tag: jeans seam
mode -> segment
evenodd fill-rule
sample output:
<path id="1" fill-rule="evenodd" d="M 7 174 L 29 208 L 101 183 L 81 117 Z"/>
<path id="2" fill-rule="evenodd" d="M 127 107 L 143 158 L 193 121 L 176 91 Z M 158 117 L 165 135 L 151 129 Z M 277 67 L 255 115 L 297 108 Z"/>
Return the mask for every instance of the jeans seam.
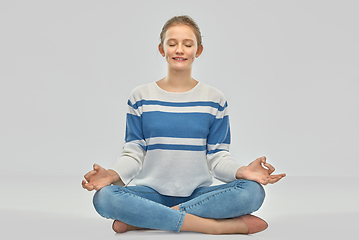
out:
<path id="1" fill-rule="evenodd" d="M 131 191 L 139 193 L 146 193 L 155 194 L 159 194 L 156 192 L 150 192 L 144 191 L 140 191 L 129 189 L 127 190 L 130 191 Z"/>
<path id="2" fill-rule="evenodd" d="M 194 195 L 201 195 L 211 192 L 218 190 L 218 189 L 222 187 L 220 186 L 218 186 L 218 187 L 211 190 L 206 191 L 197 193 Z M 243 185 L 244 182 L 243 179 L 237 179 L 239 180 L 235 180 L 239 183 L 237 184 L 235 185 L 237 186 L 231 187 L 232 188 L 237 188 Z M 230 189 L 230 188 L 226 188 L 229 189 Z"/>
<path id="3" fill-rule="evenodd" d="M 177 228 L 179 228 L 179 224 L 182 222 L 183 224 L 183 221 L 182 220 L 185 214 L 185 212 L 181 210 L 180 213 L 181 214 L 178 222 L 176 226 L 175 231 L 178 232 L 181 230 L 179 229 Z"/>
<path id="4" fill-rule="evenodd" d="M 150 200 L 142 197 L 140 196 L 138 196 L 132 193 L 127 192 L 120 190 L 122 193 L 126 195 L 127 194 L 135 197 L 141 199 L 151 202 L 154 202 Z"/>
<path id="5" fill-rule="evenodd" d="M 220 186 L 216 188 L 215 189 L 202 192 L 197 193 L 194 195 L 200 195 L 214 191 L 215 191 L 220 188 Z"/>
<path id="6" fill-rule="evenodd" d="M 228 191 L 233 191 L 231 190 L 239 188 L 239 186 L 235 186 L 230 188 L 229 188 L 222 190 L 224 191 L 218 192 L 216 193 L 211 195 L 200 201 L 196 203 L 186 207 L 183 207 L 183 204 L 180 205 L 182 205 L 181 207 L 183 210 L 184 211 L 187 209 L 193 208 L 195 206 L 200 204 L 205 201 L 206 201 L 210 198 L 216 195 L 218 195 L 224 193 Z"/>
<path id="7" fill-rule="evenodd" d="M 126 188 L 127 187 L 121 187 L 127 190 L 128 191 L 139 193 L 144 193 L 149 194 L 147 193 L 152 194 L 157 194 L 159 193 L 154 190 L 155 192 L 144 191 L 140 191 Z"/>

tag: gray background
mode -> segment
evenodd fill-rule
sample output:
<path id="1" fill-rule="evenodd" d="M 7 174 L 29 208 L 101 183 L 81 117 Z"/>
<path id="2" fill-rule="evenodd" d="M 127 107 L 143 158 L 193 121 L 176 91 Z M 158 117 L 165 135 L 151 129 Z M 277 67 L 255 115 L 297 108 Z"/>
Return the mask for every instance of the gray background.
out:
<path id="1" fill-rule="evenodd" d="M 321 1 L 317 0 L 299 1 L 285 0 L 277 1 L 121 1 L 67 0 L 57 1 L 35 0 L 31 1 L 1 0 L 0 5 L 0 146 L 1 174 L 66 175 L 83 176 L 95 162 L 110 168 L 121 151 L 124 135 L 126 103 L 130 91 L 138 85 L 158 80 L 166 75 L 166 63 L 157 50 L 161 28 L 168 19 L 175 15 L 188 14 L 196 20 L 203 34 L 204 54 L 194 62 L 193 75 L 195 79 L 218 88 L 226 95 L 229 103 L 232 132 L 231 154 L 240 162 L 246 164 L 264 154 L 279 172 L 285 172 L 291 176 L 358 176 L 357 152 L 359 131 L 358 96 L 359 62 L 358 1 Z"/>

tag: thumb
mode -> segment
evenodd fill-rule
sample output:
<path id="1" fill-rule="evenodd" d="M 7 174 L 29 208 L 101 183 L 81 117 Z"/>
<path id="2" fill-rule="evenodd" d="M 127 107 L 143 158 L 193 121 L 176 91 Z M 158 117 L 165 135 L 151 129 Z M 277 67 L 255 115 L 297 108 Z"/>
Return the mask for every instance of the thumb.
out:
<path id="1" fill-rule="evenodd" d="M 97 164 L 96 163 L 93 165 L 93 169 L 96 171 L 98 171 L 101 167 Z"/>

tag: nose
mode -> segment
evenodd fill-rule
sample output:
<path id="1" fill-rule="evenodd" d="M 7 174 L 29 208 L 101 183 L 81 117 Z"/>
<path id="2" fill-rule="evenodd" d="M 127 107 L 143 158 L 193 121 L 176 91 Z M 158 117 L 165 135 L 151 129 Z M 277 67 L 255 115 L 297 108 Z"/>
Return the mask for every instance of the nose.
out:
<path id="1" fill-rule="evenodd" d="M 183 54 L 184 53 L 183 48 L 184 47 L 180 44 L 179 44 L 176 50 L 176 54 Z"/>

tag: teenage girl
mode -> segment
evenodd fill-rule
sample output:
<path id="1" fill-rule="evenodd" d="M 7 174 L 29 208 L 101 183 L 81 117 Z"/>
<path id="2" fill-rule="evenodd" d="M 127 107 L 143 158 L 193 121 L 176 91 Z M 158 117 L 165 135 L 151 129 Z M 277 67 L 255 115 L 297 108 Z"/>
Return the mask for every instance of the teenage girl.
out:
<path id="1" fill-rule="evenodd" d="M 229 153 L 230 129 L 226 99 L 220 91 L 192 78 L 192 67 L 194 60 L 200 56 L 203 50 L 200 31 L 196 23 L 189 16 L 176 16 L 166 22 L 160 35 L 161 42 L 158 47 L 160 54 L 166 59 L 168 68 L 167 76 L 159 81 L 137 87 L 131 93 L 129 99 L 126 126 L 126 141 L 122 153 L 112 168 L 106 170 L 97 164 L 83 177 L 82 186 L 89 191 L 96 190 L 93 201 L 96 210 L 102 216 L 113 220 L 113 230 L 118 233 L 141 229 L 157 229 L 173 231 L 189 231 L 213 234 L 225 234 L 236 233 L 249 234 L 263 231 L 268 225 L 263 219 L 250 214 L 261 208 L 265 195 L 262 185 L 277 183 L 285 174 L 273 175 L 274 167 L 266 162 L 266 157 L 260 157 L 246 166 L 242 166 L 233 159 Z M 226 183 L 222 185 L 212 186 L 212 176 Z M 137 186 L 127 186 L 131 181 Z"/>

